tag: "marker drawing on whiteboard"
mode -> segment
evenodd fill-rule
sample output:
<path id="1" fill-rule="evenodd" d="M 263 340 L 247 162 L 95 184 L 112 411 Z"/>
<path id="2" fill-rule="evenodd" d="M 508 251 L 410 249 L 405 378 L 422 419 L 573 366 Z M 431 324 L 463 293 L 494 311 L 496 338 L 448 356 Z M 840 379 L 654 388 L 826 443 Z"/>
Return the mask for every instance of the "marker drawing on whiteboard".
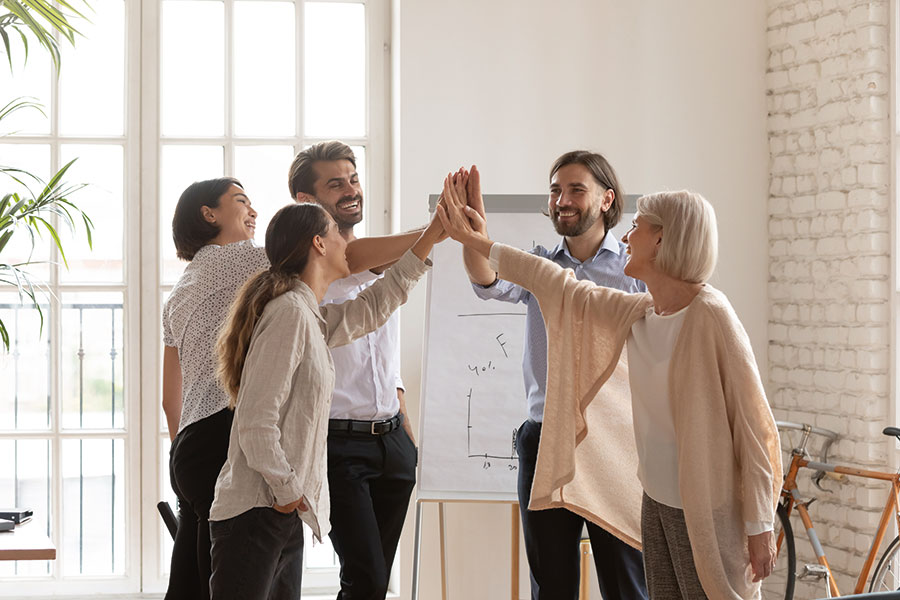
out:
<path id="1" fill-rule="evenodd" d="M 511 439 L 509 455 L 490 454 L 486 452 L 478 453 L 473 453 L 471 445 L 471 433 L 473 428 L 472 421 L 472 406 L 473 388 L 469 388 L 467 396 L 467 452 L 468 458 L 477 458 L 486 460 L 481 467 L 488 470 L 492 464 L 486 459 L 496 459 L 510 461 L 517 460 L 518 456 L 516 450 L 516 441 L 517 429 L 513 428 Z M 517 470 L 517 465 L 508 465 L 508 470 Z"/>
<path id="2" fill-rule="evenodd" d="M 508 358 L 509 356 L 505 348 L 506 343 L 500 339 L 504 334 L 500 333 L 495 338 L 500 346 L 502 351 L 503 351 L 505 357 Z"/>

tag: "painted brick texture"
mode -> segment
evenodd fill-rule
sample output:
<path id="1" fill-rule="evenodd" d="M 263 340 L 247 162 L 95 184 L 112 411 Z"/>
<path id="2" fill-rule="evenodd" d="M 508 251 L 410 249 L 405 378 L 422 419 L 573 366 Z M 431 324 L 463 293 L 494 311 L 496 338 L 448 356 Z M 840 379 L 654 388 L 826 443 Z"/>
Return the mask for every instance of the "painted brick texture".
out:
<path id="1" fill-rule="evenodd" d="M 809 423 L 837 431 L 842 436 L 830 455 L 835 461 L 872 467 L 884 466 L 892 446 L 880 433 L 890 417 L 890 199 L 889 52 L 890 10 L 888 0 L 768 0 L 768 56 L 766 79 L 770 157 L 769 200 L 769 390 L 777 419 Z M 803 494 L 819 498 L 810 509 L 842 592 L 849 593 L 862 566 L 886 493 L 884 486 L 869 486 L 860 480 L 828 481 L 832 495 L 813 490 L 804 476 Z M 815 563 L 800 520 L 794 521 L 799 563 Z M 826 596 L 821 585 L 801 584 L 795 598 L 816 598 Z"/>

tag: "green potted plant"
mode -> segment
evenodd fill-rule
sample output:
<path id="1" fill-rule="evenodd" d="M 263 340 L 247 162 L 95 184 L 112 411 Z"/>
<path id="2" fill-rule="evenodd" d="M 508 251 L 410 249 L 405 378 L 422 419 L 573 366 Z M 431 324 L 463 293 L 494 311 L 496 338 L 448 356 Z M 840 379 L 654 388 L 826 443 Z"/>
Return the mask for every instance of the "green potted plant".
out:
<path id="1" fill-rule="evenodd" d="M 0 285 L 15 286 L 21 301 L 30 304 L 37 310 L 43 324 L 40 295 L 47 288 L 45 283 L 29 274 L 27 267 L 36 263 L 29 258 L 22 262 L 10 263 L 4 252 L 14 235 L 28 235 L 32 250 L 44 234 L 48 234 L 57 249 L 64 265 L 68 266 L 62 244 L 56 228 L 61 222 L 74 230 L 78 221 L 82 221 L 85 227 L 88 244 L 92 244 L 93 225 L 89 217 L 68 198 L 84 184 L 67 184 L 63 178 L 74 160 L 68 163 L 46 181 L 33 174 L 10 165 L 0 165 L 0 175 L 18 184 L 23 191 L 5 193 L 0 186 Z M 58 7 L 44 0 L 0 0 L 0 40 L 8 58 L 9 68 L 14 70 L 10 35 L 17 35 L 21 41 L 26 63 L 30 38 L 36 39 L 40 47 L 49 52 L 58 75 L 60 66 L 60 52 L 57 34 L 73 44 L 78 32 L 71 23 L 72 16 L 85 17 L 65 0 L 56 0 Z M 28 98 L 11 99 L 0 110 L 0 123 L 18 110 L 37 110 L 43 113 L 42 107 Z M 0 318 L 0 341 L 5 351 L 9 350 L 9 333 Z"/>

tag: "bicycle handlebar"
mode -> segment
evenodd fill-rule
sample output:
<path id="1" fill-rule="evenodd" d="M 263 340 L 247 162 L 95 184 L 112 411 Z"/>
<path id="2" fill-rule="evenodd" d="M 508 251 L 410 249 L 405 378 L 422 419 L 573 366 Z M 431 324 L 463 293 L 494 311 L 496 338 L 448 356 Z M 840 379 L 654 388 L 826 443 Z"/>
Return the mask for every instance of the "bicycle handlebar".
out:
<path id="1" fill-rule="evenodd" d="M 811 433 L 823 436 L 830 439 L 831 441 L 835 441 L 839 437 L 838 433 L 830 430 L 813 426 L 806 424 L 797 423 L 785 421 L 776 421 L 776 426 L 780 429 L 791 429 L 801 431 L 808 431 Z"/>

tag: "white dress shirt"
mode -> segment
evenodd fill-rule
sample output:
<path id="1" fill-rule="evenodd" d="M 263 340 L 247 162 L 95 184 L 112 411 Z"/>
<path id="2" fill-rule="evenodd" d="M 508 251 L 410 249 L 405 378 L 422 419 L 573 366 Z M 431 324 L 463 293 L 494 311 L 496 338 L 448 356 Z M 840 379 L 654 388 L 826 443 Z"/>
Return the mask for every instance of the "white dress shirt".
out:
<path id="1" fill-rule="evenodd" d="M 385 325 L 347 345 L 331 349 L 336 376 L 330 416 L 335 419 L 348 419 L 372 421 L 388 419 L 396 415 L 400 408 L 397 390 L 404 387 L 400 374 L 399 315 L 395 312 Z M 321 306 L 340 303 L 353 299 L 380 278 L 369 270 L 334 282 L 329 288 Z"/>

